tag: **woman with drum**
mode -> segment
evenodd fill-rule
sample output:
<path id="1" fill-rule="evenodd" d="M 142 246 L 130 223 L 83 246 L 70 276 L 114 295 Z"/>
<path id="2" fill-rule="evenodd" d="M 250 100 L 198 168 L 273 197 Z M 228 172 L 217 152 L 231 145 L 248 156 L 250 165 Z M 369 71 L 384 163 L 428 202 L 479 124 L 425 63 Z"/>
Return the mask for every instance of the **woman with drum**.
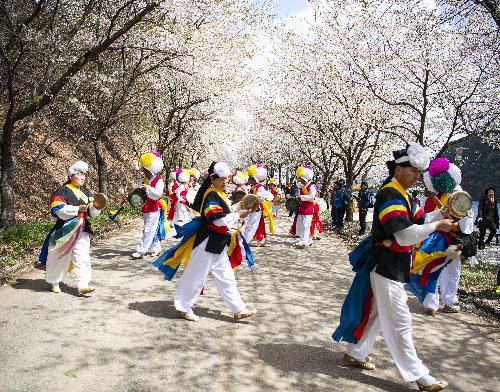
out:
<path id="1" fill-rule="evenodd" d="M 256 309 L 249 310 L 241 298 L 228 256 L 228 247 L 230 239 L 229 228 L 237 224 L 240 219 L 245 217 L 249 214 L 249 210 L 242 210 L 239 202 L 232 206 L 225 193 L 226 182 L 230 172 L 228 165 L 222 161 L 211 165 L 208 171 L 209 175 L 200 188 L 193 204 L 193 208 L 201 214 L 199 226 L 195 234 L 193 246 L 187 266 L 184 272 L 176 292 L 174 302 L 178 317 L 191 321 L 199 321 L 199 316 L 195 315 L 192 309 L 205 283 L 208 273 L 211 272 L 215 284 L 221 296 L 234 314 L 235 321 L 250 317 L 256 314 Z"/>
<path id="2" fill-rule="evenodd" d="M 40 263 L 46 266 L 46 280 L 51 286 L 51 291 L 55 293 L 61 293 L 59 284 L 63 281 L 68 271 L 74 270 L 78 296 L 84 296 L 94 291 L 94 288 L 90 286 L 91 277 L 90 244 L 91 225 L 87 217 L 97 217 L 106 204 L 106 197 L 100 193 L 101 198 L 94 201 L 93 195 L 84 185 L 88 171 L 88 164 L 82 161 L 78 161 L 68 168 L 68 180 L 52 194 L 50 202 L 51 215 L 58 220 L 48 234 L 44 242 L 39 259 Z"/>
<path id="3" fill-rule="evenodd" d="M 258 198 L 260 203 L 260 207 L 258 211 L 250 213 L 247 218 L 242 229 L 242 234 L 249 244 L 253 239 L 256 241 L 258 246 L 264 246 L 266 239 L 266 231 L 263 210 L 264 210 L 263 201 L 272 197 L 263 184 L 267 176 L 267 169 L 261 164 L 250 166 L 248 170 L 249 183 L 252 187 L 250 193 L 256 195 Z"/>
<path id="4" fill-rule="evenodd" d="M 145 179 L 144 177 L 142 188 L 146 191 L 147 200 L 142 208 L 144 223 L 144 229 L 142 238 L 140 242 L 137 246 L 136 251 L 131 255 L 132 259 L 141 259 L 149 250 L 154 257 L 161 252 L 161 246 L 160 241 L 157 237 L 158 230 L 160 223 L 160 200 L 162 197 L 164 189 L 164 183 L 159 174 L 163 168 L 163 161 L 161 155 L 155 151 L 151 151 L 142 155 L 139 160 Z"/>
<path id="5" fill-rule="evenodd" d="M 301 184 L 299 197 L 300 202 L 296 227 L 297 233 L 299 240 L 295 247 L 302 249 L 312 244 L 311 227 L 315 209 L 314 202 L 317 192 L 316 188 L 312 181 L 314 175 L 312 167 L 308 165 L 304 165 L 299 167 L 296 172 L 296 175 Z"/>
<path id="6" fill-rule="evenodd" d="M 190 208 L 187 206 L 188 202 L 187 196 L 189 191 L 189 187 L 188 184 L 190 180 L 189 174 L 184 170 L 183 170 L 178 173 L 177 178 L 179 185 L 175 191 L 176 197 L 175 211 L 172 223 L 177 224 L 186 224 L 193 218 L 193 214 Z"/>
<path id="7" fill-rule="evenodd" d="M 235 170 L 231 176 L 231 180 L 235 187 L 233 191 L 231 196 L 233 204 L 235 204 L 241 200 L 248 192 L 248 188 L 246 184 L 248 181 L 248 175 L 240 170 Z"/>
<path id="8" fill-rule="evenodd" d="M 440 306 L 440 291 L 443 304 L 441 311 L 445 313 L 457 313 L 459 309 L 457 293 L 461 269 L 461 254 L 453 251 L 457 244 L 454 240 L 453 234 L 443 233 L 436 234 L 445 239 L 442 244 L 433 237 L 434 233 L 424 241 L 416 251 L 414 257 L 414 265 L 410 278 L 412 282 L 409 287 L 414 291 L 417 286 L 416 296 L 423 299 L 423 305 L 428 316 L 435 316 Z M 424 212 L 427 214 L 444 207 L 449 207 L 449 201 L 453 192 L 461 192 L 461 170 L 446 158 L 437 158 L 430 163 L 428 171 L 424 173 L 424 183 L 429 191 L 437 194 L 425 202 Z M 435 290 L 424 295 L 425 289 L 419 288 L 416 282 L 423 282 L 421 275 L 417 269 L 420 259 L 425 259 L 433 263 L 433 268 L 427 279 L 427 286 L 434 286 Z M 456 231 L 469 236 L 474 230 L 474 225 L 471 216 L 464 216 L 457 220 Z M 437 264 L 438 260 L 432 261 L 432 255 L 436 255 L 437 260 L 439 252 L 445 252 L 446 256 L 441 267 Z M 428 247 L 431 242 L 437 244 L 432 248 Z"/>

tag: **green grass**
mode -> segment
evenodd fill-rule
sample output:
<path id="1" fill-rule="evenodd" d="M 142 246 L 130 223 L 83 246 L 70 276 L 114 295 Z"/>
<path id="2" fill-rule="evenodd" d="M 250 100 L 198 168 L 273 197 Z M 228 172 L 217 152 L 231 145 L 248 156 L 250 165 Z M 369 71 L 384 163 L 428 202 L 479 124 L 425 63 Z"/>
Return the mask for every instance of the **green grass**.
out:
<path id="1" fill-rule="evenodd" d="M 500 299 L 500 295 L 496 293 L 496 279 L 499 266 L 489 263 L 482 263 L 478 266 L 472 267 L 467 263 L 462 263 L 461 277 L 460 282 L 460 289 L 466 293 L 475 296 L 488 299 Z"/>
<path id="2" fill-rule="evenodd" d="M 55 219 L 50 221 L 37 222 L 26 224 L 18 224 L 13 228 L 0 232 L 0 267 L 0 271 L 16 264 L 22 259 L 39 252 L 44 240 L 48 233 L 55 223 Z M 138 217 L 142 215 L 140 210 L 136 209 L 126 208 L 119 214 L 117 218 L 113 221 L 108 218 L 108 211 L 115 210 L 119 207 L 111 206 L 101 213 L 98 217 L 90 219 L 94 233 L 98 235 L 100 232 L 112 230 L 120 221 L 124 221 Z"/>

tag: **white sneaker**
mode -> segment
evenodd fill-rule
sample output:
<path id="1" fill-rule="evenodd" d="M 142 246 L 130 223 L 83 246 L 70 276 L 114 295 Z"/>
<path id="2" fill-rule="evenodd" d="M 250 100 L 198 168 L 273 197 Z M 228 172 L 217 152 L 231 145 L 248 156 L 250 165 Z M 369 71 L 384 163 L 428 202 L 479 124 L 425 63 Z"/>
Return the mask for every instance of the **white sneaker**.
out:
<path id="1" fill-rule="evenodd" d="M 52 285 L 51 290 L 51 292 L 56 293 L 61 293 L 61 290 L 58 284 L 54 285 Z"/>
<path id="2" fill-rule="evenodd" d="M 143 257 L 143 255 L 137 252 L 134 252 L 131 256 L 132 259 L 142 259 Z"/>
<path id="3" fill-rule="evenodd" d="M 163 252 L 159 251 L 156 251 L 158 252 L 153 252 L 149 255 L 152 257 L 157 257 Z"/>

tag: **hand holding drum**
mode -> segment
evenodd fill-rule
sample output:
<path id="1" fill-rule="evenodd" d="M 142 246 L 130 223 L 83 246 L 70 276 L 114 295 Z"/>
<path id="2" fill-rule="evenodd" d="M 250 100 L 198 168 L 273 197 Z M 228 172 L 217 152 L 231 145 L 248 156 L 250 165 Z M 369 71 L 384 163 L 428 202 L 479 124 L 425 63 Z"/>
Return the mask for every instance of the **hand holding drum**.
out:
<path id="1" fill-rule="evenodd" d="M 142 208 L 146 202 L 147 200 L 147 195 L 145 189 L 141 187 L 139 187 L 129 193 L 128 198 L 128 200 L 131 206 L 135 208 Z"/>
<path id="2" fill-rule="evenodd" d="M 246 210 L 250 210 L 251 212 L 255 212 L 259 210 L 259 200 L 257 196 L 252 194 L 248 194 L 243 197 L 240 202 L 241 208 L 241 209 Z"/>
<path id="3" fill-rule="evenodd" d="M 453 220 L 459 220 L 464 217 L 468 216 L 472 218 L 473 213 L 472 210 L 472 198 L 467 192 L 463 191 L 458 191 L 451 194 L 448 200 L 448 205 L 447 203 L 448 211 L 448 216 Z"/>
<path id="4" fill-rule="evenodd" d="M 87 205 L 84 205 L 80 206 L 79 212 L 85 212 L 92 202 L 92 204 L 97 210 L 102 210 L 106 207 L 107 203 L 107 197 L 105 194 L 101 193 L 95 193 L 93 197 L 89 197 Z"/>
<path id="5" fill-rule="evenodd" d="M 92 202 L 94 207 L 98 210 L 102 210 L 106 207 L 107 203 L 107 197 L 105 194 L 101 193 L 98 193 L 94 194 L 93 198 L 89 198 L 89 202 Z"/>

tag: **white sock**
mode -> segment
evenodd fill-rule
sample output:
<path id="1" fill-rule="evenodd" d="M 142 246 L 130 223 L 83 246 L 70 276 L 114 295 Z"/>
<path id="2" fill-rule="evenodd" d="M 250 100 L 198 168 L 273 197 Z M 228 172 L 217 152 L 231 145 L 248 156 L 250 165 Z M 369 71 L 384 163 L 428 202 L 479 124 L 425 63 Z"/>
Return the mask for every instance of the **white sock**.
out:
<path id="1" fill-rule="evenodd" d="M 427 375 L 422 377 L 417 381 L 421 384 L 426 386 L 431 385 L 437 383 L 437 380 L 429 374 Z"/>

